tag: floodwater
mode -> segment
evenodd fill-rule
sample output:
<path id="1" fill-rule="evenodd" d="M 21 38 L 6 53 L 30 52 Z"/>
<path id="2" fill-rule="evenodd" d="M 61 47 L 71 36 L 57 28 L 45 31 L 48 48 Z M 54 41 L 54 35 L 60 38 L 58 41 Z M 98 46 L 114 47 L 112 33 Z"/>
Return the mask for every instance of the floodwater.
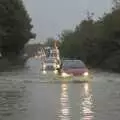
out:
<path id="1" fill-rule="evenodd" d="M 51 83 L 53 84 L 47 83 L 42 83 L 39 81 L 47 81 L 53 78 L 49 76 L 45 78 L 41 73 L 40 70 L 40 60 L 30 59 L 27 63 L 25 68 L 15 67 L 17 68 L 12 68 L 7 71 L 0 73 L 0 120 L 120 120 L 120 75 L 116 74 L 98 71 L 93 73 L 93 80 L 89 83 L 85 83 L 79 84 L 81 83 L 74 84 L 72 83 L 68 84 L 56 83 L 58 84 Z"/>

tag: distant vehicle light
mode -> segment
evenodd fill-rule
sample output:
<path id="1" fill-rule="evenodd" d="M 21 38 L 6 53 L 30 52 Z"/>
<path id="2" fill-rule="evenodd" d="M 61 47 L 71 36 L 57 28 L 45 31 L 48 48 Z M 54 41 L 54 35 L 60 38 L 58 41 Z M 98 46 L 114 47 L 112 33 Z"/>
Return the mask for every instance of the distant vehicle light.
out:
<path id="1" fill-rule="evenodd" d="M 87 72 L 86 72 L 82 75 L 87 76 L 90 74 Z"/>
<path id="2" fill-rule="evenodd" d="M 60 68 L 60 65 L 57 65 L 57 68 Z"/>
<path id="3" fill-rule="evenodd" d="M 59 72 L 56 70 L 53 71 L 55 75 L 56 74 Z"/>

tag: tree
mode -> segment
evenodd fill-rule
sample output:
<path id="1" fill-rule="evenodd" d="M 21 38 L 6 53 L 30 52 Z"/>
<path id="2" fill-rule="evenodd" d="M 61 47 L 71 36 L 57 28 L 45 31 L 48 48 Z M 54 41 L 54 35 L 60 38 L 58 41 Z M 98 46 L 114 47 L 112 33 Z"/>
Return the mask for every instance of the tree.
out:
<path id="1" fill-rule="evenodd" d="M 0 41 L 1 51 L 3 55 L 3 56 L 7 56 L 9 54 L 13 54 L 13 53 L 17 55 L 20 53 L 21 49 L 23 49 L 26 42 L 27 43 L 30 39 L 35 38 L 35 33 L 34 35 L 31 31 L 33 27 L 33 25 L 31 25 L 31 19 L 25 8 L 22 0 L 0 0 L 0 32 Z"/>
<path id="2" fill-rule="evenodd" d="M 105 14 L 97 20 L 96 21 L 92 19 L 92 15 L 94 14 L 89 14 L 87 15 L 87 19 L 83 20 L 79 25 L 77 25 L 73 32 L 63 32 L 62 35 L 61 52 L 63 57 L 72 57 L 79 58 L 85 62 L 87 64 L 93 67 L 98 67 L 106 69 L 110 69 L 115 71 L 119 71 L 120 72 L 120 31 L 120 9 L 118 6 L 118 8 L 113 10 L 111 13 Z"/>

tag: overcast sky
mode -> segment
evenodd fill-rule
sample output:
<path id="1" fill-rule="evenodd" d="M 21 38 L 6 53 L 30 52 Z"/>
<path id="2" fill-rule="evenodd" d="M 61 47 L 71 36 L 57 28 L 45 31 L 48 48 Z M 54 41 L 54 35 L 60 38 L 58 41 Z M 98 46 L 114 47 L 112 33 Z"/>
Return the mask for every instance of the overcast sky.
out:
<path id="1" fill-rule="evenodd" d="M 25 6 L 29 13 L 32 18 L 32 24 L 34 25 L 34 29 L 33 30 L 37 33 L 37 37 L 36 41 L 43 41 L 49 37 L 56 37 L 56 33 L 57 34 L 66 29 L 74 29 L 75 26 L 80 23 L 80 21 L 86 17 L 87 10 L 88 10 L 95 13 L 95 17 L 99 17 L 100 16 L 105 12 L 109 12 L 112 5 L 111 6 L 111 1 L 113 0 L 24 0 Z"/>

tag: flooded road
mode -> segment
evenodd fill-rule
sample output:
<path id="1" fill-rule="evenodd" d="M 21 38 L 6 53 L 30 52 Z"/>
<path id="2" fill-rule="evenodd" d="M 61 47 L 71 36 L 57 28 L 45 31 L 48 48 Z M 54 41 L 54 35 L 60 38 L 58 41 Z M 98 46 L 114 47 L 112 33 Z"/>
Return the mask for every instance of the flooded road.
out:
<path id="1" fill-rule="evenodd" d="M 120 113 L 119 115 L 120 109 L 120 75 L 118 74 L 113 74 L 105 72 L 98 72 L 94 73 L 94 77 L 92 81 L 93 82 L 81 84 L 50 84 L 48 83 L 44 84 L 39 82 L 45 80 L 53 79 L 48 77 L 45 79 L 41 73 L 40 72 L 40 64 L 39 60 L 36 60 L 32 59 L 30 60 L 29 60 L 25 68 L 12 68 L 9 70 L 5 72 L 0 73 L 0 120 L 120 120 Z"/>

